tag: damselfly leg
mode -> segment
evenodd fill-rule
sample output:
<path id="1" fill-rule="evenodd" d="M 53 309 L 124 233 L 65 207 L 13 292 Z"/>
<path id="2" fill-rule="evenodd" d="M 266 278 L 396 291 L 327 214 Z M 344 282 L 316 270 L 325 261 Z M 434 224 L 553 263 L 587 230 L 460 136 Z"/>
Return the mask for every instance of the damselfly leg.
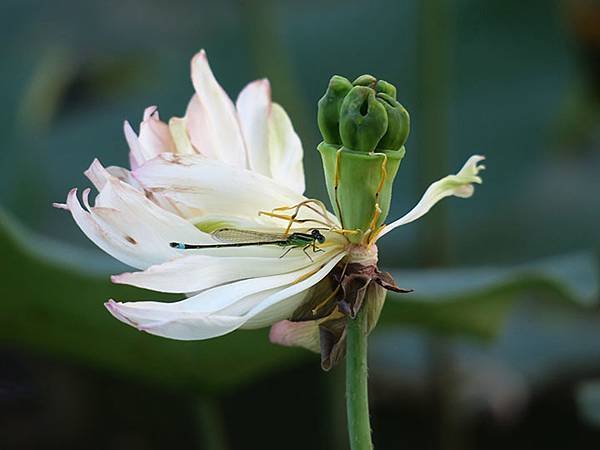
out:
<path id="1" fill-rule="evenodd" d="M 322 225 L 329 229 L 334 228 L 335 224 L 329 217 L 325 206 L 321 201 L 314 199 L 308 199 L 295 205 L 278 207 L 269 212 L 260 210 L 259 215 L 263 215 L 287 221 L 286 233 L 289 233 L 293 224 L 313 223 Z M 300 211 L 303 207 L 315 213 L 319 218 L 298 218 Z"/>

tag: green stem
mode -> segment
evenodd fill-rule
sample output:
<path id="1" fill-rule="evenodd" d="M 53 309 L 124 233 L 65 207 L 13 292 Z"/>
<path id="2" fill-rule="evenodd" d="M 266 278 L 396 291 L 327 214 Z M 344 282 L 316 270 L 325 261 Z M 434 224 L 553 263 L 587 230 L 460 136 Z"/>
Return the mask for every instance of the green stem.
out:
<path id="1" fill-rule="evenodd" d="M 367 331 L 366 308 L 362 307 L 355 320 L 348 317 L 347 324 L 346 378 L 346 402 L 350 445 L 352 450 L 372 450 L 371 433 L 369 415 L 367 373 Z"/>

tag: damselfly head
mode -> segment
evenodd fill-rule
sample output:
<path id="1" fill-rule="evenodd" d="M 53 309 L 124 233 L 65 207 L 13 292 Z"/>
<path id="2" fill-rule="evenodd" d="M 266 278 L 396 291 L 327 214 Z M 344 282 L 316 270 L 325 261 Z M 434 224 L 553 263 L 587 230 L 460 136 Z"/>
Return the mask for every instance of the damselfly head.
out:
<path id="1" fill-rule="evenodd" d="M 310 234 L 317 242 L 321 244 L 325 242 L 325 236 L 317 229 L 313 229 Z"/>

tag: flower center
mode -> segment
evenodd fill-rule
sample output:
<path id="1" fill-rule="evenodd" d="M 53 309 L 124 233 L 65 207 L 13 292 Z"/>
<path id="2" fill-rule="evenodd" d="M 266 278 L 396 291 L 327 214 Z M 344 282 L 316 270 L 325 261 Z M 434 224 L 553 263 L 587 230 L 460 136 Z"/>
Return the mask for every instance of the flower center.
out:
<path id="1" fill-rule="evenodd" d="M 347 248 L 348 254 L 348 263 L 358 263 L 364 265 L 377 265 L 378 259 L 378 247 L 374 244 L 369 245 L 353 244 L 349 244 Z"/>

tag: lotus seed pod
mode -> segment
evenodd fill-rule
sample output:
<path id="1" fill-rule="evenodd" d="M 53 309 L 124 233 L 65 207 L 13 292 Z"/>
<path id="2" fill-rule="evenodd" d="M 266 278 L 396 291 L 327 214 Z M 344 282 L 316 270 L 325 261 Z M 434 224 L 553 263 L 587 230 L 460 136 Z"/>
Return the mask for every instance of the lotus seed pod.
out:
<path id="1" fill-rule="evenodd" d="M 318 101 L 318 125 L 323 138 L 324 142 L 331 144 L 336 144 L 340 145 L 341 141 L 339 129 L 339 120 L 341 104 L 347 94 L 352 88 L 350 81 L 343 77 L 335 75 L 330 80 L 327 90 L 322 98 Z"/>
<path id="2" fill-rule="evenodd" d="M 374 90 L 368 87 L 362 86 L 355 86 L 345 97 L 340 110 L 340 136 L 344 147 L 357 151 L 371 152 L 375 150 L 380 140 L 387 131 L 388 124 L 387 113 L 385 108 L 381 102 L 377 100 Z"/>

